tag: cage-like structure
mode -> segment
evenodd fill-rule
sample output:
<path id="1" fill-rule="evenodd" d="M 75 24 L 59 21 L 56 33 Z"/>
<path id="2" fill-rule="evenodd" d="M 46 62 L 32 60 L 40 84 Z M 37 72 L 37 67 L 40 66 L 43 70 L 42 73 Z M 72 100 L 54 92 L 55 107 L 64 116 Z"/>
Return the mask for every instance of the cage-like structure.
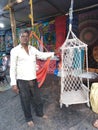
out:
<path id="1" fill-rule="evenodd" d="M 64 43 L 61 48 L 62 54 L 61 52 L 62 57 L 62 61 L 61 76 L 61 86 L 60 103 L 61 108 L 64 103 L 67 107 L 72 104 L 76 104 L 87 103 L 88 107 L 89 105 L 89 79 L 86 80 L 86 86 L 83 82 L 83 79 L 81 75 L 85 72 L 88 72 L 88 59 L 87 48 L 87 44 L 84 43 L 77 38 L 74 33 L 70 30 Z"/>

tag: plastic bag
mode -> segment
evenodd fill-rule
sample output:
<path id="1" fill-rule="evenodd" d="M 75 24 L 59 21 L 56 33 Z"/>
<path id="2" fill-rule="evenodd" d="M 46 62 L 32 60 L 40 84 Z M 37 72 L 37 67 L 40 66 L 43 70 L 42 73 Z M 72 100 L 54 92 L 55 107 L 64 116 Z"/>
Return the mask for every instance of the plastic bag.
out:
<path id="1" fill-rule="evenodd" d="M 98 113 L 98 83 L 93 83 L 91 87 L 90 96 L 90 102 L 92 109 L 95 113 Z"/>

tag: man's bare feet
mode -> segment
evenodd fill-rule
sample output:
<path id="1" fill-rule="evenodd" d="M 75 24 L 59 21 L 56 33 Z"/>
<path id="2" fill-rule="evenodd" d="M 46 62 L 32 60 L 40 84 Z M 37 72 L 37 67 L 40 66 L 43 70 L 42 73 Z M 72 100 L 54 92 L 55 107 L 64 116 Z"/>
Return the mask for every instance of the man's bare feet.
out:
<path id="1" fill-rule="evenodd" d="M 44 116 L 41 118 L 46 119 L 49 117 L 47 115 L 42 115 Z"/>
<path id="2" fill-rule="evenodd" d="M 28 123 L 27 121 L 28 126 L 30 127 L 34 127 L 34 125 L 33 121 L 29 121 Z"/>
<path id="3" fill-rule="evenodd" d="M 97 119 L 93 122 L 93 126 L 98 129 L 98 119 Z"/>

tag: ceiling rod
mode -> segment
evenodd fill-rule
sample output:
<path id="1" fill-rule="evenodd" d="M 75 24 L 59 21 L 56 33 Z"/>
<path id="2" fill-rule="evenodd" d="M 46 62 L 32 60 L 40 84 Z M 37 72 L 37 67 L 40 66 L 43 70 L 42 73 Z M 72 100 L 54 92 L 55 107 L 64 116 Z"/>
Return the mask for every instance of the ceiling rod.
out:
<path id="1" fill-rule="evenodd" d="M 79 12 L 84 10 L 91 9 L 97 7 L 98 7 L 98 4 L 97 4 L 83 8 L 78 9 L 74 10 L 73 8 L 73 14 L 75 12 Z M 56 14 L 48 16 L 41 18 L 35 19 L 35 23 L 36 22 L 40 20 L 43 20 L 48 19 L 62 15 L 59 13 L 57 14 Z M 69 15 L 69 12 L 65 13 L 63 14 L 65 15 Z"/>
<path id="2" fill-rule="evenodd" d="M 77 12 L 86 10 L 91 9 L 97 7 L 98 7 L 98 4 L 96 4 L 86 7 L 74 10 L 73 11 L 73 12 Z M 66 15 L 70 14 L 68 13 L 64 14 Z"/>

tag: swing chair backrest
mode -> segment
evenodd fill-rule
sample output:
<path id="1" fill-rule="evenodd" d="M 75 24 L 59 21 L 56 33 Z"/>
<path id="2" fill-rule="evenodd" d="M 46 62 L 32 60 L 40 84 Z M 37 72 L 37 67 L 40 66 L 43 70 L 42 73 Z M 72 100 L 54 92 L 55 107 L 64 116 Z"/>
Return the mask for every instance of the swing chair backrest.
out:
<path id="1" fill-rule="evenodd" d="M 75 47 L 76 48 L 81 47 L 85 48 L 83 47 L 87 48 L 87 44 L 84 43 L 77 38 L 75 34 L 71 31 L 70 30 L 65 41 L 61 47 L 61 51 L 62 50 L 66 48 L 71 48 Z"/>

